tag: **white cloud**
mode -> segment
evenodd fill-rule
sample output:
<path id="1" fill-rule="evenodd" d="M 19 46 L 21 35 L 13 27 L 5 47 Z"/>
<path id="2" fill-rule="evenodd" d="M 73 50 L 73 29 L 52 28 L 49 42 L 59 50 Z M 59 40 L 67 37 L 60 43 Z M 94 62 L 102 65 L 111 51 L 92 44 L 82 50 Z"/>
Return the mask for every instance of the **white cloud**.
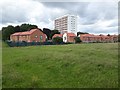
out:
<path id="1" fill-rule="evenodd" d="M 49 19 L 52 18 L 54 16 L 60 15 L 64 13 L 65 11 L 66 10 L 55 8 L 56 9 L 52 10 L 51 9 L 46 7 L 42 4 L 37 2 L 38 1 L 28 0 L 12 0 L 12 2 L 9 0 L 5 0 L 0 3 L 0 7 L 2 7 L 2 23 L 4 27 L 5 23 L 7 26 L 10 22 L 12 24 L 16 23 L 20 22 L 19 23 L 23 22 L 35 24 L 42 28 L 44 27 L 48 27 L 52 29 L 54 28 L 52 27 L 51 26 L 53 21 Z"/>
<path id="2" fill-rule="evenodd" d="M 104 20 L 101 19 L 96 22 L 93 24 L 89 24 L 85 25 L 80 23 L 81 19 L 82 18 L 78 17 L 79 22 L 77 23 L 79 23 L 78 26 L 78 31 L 85 32 L 87 32 L 95 34 L 109 34 L 107 33 L 112 34 L 118 34 L 118 28 L 117 24 L 118 20 L 116 19 L 106 20 L 102 19 Z"/>
<path id="3" fill-rule="evenodd" d="M 118 17 L 118 3 L 116 2 L 92 2 L 80 3 L 82 2 L 76 3 L 67 3 L 67 2 L 63 4 L 64 3 L 57 3 L 57 5 L 53 5 L 56 3 L 51 3 L 51 7 L 48 2 L 48 4 L 42 3 L 37 0 L 1 0 L 0 3 L 0 8 L 2 8 L 2 12 L 0 12 L 0 13 L 2 16 L 2 23 L 0 23 L 0 27 L 6 26 L 9 25 L 19 25 L 23 23 L 28 23 L 37 25 L 40 28 L 47 28 L 54 29 L 54 19 L 61 16 L 69 13 L 72 14 L 77 14 L 78 16 L 78 31 L 82 31 L 92 33 L 117 33 L 118 29 L 117 27 Z"/>

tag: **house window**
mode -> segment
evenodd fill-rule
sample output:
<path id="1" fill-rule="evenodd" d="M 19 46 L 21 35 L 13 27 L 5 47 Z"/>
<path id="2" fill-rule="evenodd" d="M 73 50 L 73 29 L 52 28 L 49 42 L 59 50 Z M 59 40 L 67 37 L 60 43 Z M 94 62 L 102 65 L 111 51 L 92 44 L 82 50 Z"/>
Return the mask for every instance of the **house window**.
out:
<path id="1" fill-rule="evenodd" d="M 40 39 L 41 41 L 43 38 L 41 34 Z"/>
<path id="2" fill-rule="evenodd" d="M 36 38 L 39 36 L 35 35 L 35 39 Z"/>
<path id="3" fill-rule="evenodd" d="M 66 40 L 66 37 L 64 37 L 64 40 Z"/>
<path id="4" fill-rule="evenodd" d="M 21 36 L 24 38 L 25 38 L 25 36 Z"/>

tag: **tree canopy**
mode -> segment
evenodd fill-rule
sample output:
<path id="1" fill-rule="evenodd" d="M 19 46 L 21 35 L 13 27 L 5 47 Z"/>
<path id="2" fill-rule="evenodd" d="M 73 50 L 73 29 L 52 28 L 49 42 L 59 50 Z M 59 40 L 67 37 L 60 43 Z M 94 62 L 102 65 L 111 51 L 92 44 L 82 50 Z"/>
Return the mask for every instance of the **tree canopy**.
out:
<path id="1" fill-rule="evenodd" d="M 118 36 L 118 42 L 120 42 L 120 33 Z"/>
<path id="2" fill-rule="evenodd" d="M 20 31 L 23 31 L 21 32 L 26 31 L 37 28 L 39 28 L 35 25 L 27 24 L 22 24 L 20 27 Z"/>
<path id="3" fill-rule="evenodd" d="M 50 40 L 50 38 L 51 30 L 47 28 L 43 28 L 43 34 L 44 32 L 47 36 L 48 40 Z"/>
<path id="4" fill-rule="evenodd" d="M 77 32 L 77 36 L 80 34 L 88 34 L 90 33 L 84 32 Z"/>
<path id="5" fill-rule="evenodd" d="M 10 39 L 10 35 L 14 33 L 15 31 L 15 30 L 14 26 L 10 25 L 6 27 L 3 27 L 2 30 L 2 38 L 5 42 L 5 40 L 9 40 Z"/>
<path id="6" fill-rule="evenodd" d="M 55 34 L 59 34 L 61 33 L 57 30 L 51 30 L 50 37 L 52 40 L 52 36 Z"/>

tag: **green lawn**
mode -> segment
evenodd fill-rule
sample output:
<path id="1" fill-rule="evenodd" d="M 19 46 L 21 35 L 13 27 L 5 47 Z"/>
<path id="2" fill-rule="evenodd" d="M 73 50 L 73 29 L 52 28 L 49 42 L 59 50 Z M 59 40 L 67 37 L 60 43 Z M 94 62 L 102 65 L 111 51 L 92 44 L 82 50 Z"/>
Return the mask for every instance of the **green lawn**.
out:
<path id="1" fill-rule="evenodd" d="M 118 87 L 118 44 L 116 43 L 93 43 L 89 44 L 79 44 L 61 45 L 41 46 L 18 47 L 7 47 L 7 45 L 3 45 L 3 56 L 2 64 L 3 74 L 3 78 L 2 85 L 3 83 L 3 88 L 11 87 L 12 88 L 16 87 L 31 88 L 83 88 L 114 88 Z"/>

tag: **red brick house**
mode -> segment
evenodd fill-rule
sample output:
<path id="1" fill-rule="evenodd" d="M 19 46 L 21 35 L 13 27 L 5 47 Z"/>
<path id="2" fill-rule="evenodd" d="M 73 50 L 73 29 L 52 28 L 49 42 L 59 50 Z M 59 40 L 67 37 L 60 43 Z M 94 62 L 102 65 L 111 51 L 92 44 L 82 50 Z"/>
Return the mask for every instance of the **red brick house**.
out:
<path id="1" fill-rule="evenodd" d="M 20 32 L 15 33 L 10 36 L 10 40 L 12 41 L 16 41 L 14 42 L 19 41 L 33 42 L 45 42 L 47 37 L 46 34 L 44 34 L 41 30 L 37 29 L 31 29 L 30 31 Z"/>
<path id="2" fill-rule="evenodd" d="M 105 35 L 101 35 L 87 34 L 82 34 L 81 33 L 80 38 L 82 41 L 83 42 L 117 42 L 118 40 L 118 36 L 116 35 L 111 35 L 109 36 Z"/>
<path id="3" fill-rule="evenodd" d="M 73 39 L 77 36 L 73 33 L 64 33 L 63 36 L 63 42 L 70 42 L 74 43 L 75 41 L 75 39 Z"/>

